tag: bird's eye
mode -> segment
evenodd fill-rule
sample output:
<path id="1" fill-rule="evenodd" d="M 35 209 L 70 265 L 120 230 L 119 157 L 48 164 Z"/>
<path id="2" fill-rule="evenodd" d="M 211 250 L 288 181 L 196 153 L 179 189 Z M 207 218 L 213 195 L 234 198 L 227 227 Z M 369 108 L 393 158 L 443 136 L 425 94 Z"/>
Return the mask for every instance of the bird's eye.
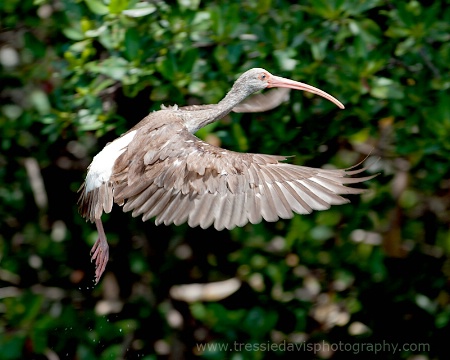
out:
<path id="1" fill-rule="evenodd" d="M 267 75 L 265 73 L 261 73 L 259 76 L 259 80 L 262 80 L 263 81 L 267 79 Z"/>

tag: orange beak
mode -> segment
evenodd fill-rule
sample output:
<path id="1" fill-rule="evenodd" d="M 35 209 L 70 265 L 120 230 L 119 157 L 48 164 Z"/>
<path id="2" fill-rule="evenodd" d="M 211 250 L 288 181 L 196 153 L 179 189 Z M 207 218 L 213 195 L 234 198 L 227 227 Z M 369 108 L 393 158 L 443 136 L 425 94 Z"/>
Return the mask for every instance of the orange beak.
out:
<path id="1" fill-rule="evenodd" d="M 306 91 L 320 96 L 336 104 L 339 108 L 344 109 L 344 105 L 338 100 L 329 94 L 321 90 L 310 85 L 284 78 L 272 75 L 269 79 L 267 88 L 271 88 L 275 87 L 282 88 L 288 88 L 298 90 Z"/>

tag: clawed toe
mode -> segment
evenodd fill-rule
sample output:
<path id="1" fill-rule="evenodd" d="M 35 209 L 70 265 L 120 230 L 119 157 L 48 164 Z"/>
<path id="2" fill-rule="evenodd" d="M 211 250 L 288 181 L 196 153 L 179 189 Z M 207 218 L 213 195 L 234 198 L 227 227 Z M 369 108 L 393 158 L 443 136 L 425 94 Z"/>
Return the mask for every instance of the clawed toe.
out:
<path id="1" fill-rule="evenodd" d="M 91 262 L 95 261 L 96 270 L 95 271 L 95 284 L 97 284 L 106 268 L 107 263 L 109 258 L 109 248 L 103 228 L 101 220 L 96 220 L 96 224 L 99 236 L 99 237 L 93 246 L 90 252 L 91 256 Z"/>

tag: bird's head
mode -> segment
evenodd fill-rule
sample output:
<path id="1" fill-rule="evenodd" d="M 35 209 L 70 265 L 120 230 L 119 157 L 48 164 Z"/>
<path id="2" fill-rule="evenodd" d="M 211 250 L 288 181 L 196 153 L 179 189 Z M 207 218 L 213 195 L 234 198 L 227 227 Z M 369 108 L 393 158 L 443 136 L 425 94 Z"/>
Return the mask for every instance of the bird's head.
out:
<path id="1" fill-rule="evenodd" d="M 273 75 L 263 68 L 253 68 L 242 74 L 235 82 L 235 86 L 245 91 L 247 96 L 255 92 L 268 88 L 290 88 L 290 89 L 306 91 L 321 96 L 337 105 L 339 108 L 343 109 L 344 105 L 338 100 L 329 94 L 319 89 L 309 85 Z"/>

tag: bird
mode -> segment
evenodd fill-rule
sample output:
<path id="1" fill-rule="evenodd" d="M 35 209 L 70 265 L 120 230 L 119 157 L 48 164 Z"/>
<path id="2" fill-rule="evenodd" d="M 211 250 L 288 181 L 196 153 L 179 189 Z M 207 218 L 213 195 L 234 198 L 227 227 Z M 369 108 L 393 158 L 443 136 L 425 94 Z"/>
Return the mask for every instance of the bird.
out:
<path id="1" fill-rule="evenodd" d="M 366 190 L 345 185 L 360 183 L 372 179 L 375 175 L 354 177 L 368 168 L 324 169 L 296 165 L 285 162 L 287 156 L 251 153 L 242 153 L 224 149 L 205 142 L 193 135 L 201 128 L 224 117 L 231 112 L 253 112 L 270 110 L 283 102 L 291 89 L 309 92 L 320 96 L 332 102 L 344 110 L 344 104 L 324 91 L 310 85 L 274 75 L 262 68 L 253 68 L 240 75 L 226 95 L 218 104 L 178 106 L 162 106 L 160 110 L 151 112 L 131 129 L 104 147 L 93 159 L 89 166 L 85 180 L 79 189 L 78 211 L 86 220 L 95 223 L 99 236 L 91 250 L 91 261 L 95 262 L 95 285 L 99 282 L 109 260 L 109 248 L 101 217 L 103 213 L 110 213 L 114 203 L 123 207 L 124 212 L 131 211 L 133 218 L 142 215 L 143 222 L 155 217 L 155 224 L 181 224 L 186 222 L 191 227 L 199 226 L 204 229 L 214 225 L 215 230 L 231 229 L 244 226 L 248 223 L 256 224 L 262 221 L 274 222 L 281 218 L 286 219 L 292 218 L 294 213 L 308 214 L 315 210 L 326 210 L 332 205 L 338 205 L 350 202 L 343 195 L 362 193 Z M 267 92 L 254 94 L 262 90 L 273 88 Z"/>

